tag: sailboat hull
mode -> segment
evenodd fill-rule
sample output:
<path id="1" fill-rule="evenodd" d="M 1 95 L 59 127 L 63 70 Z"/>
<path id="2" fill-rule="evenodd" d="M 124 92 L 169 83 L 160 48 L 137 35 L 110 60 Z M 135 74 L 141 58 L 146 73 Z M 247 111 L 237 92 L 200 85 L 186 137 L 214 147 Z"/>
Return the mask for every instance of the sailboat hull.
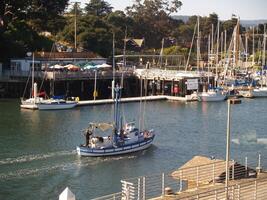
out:
<path id="1" fill-rule="evenodd" d="M 263 88 L 258 88 L 253 90 L 253 96 L 256 97 L 267 97 L 267 87 L 261 87 Z"/>
<path id="2" fill-rule="evenodd" d="M 27 109 L 36 110 L 38 109 L 38 106 L 35 104 L 22 104 L 19 106 L 23 109 Z"/>
<path id="3" fill-rule="evenodd" d="M 74 108 L 77 104 L 77 102 L 72 102 L 74 103 L 41 103 L 37 104 L 39 110 L 53 110 L 68 109 Z"/>
<path id="4" fill-rule="evenodd" d="M 143 150 L 148 148 L 152 145 L 154 138 L 154 134 L 152 137 L 142 142 L 138 142 L 131 144 L 123 146 L 110 148 L 104 149 L 98 149 L 87 147 L 81 146 L 77 146 L 76 150 L 77 150 L 78 155 L 82 156 L 95 157 L 111 156 L 118 155 L 126 154 L 135 152 Z"/>
<path id="5" fill-rule="evenodd" d="M 34 110 L 38 109 L 38 108 L 37 104 L 42 102 L 43 100 L 43 98 L 37 97 L 35 98 L 31 98 L 24 100 L 21 101 L 21 103 L 20 107 L 24 109 L 30 109 Z"/>
<path id="6" fill-rule="evenodd" d="M 222 101 L 226 99 L 226 96 L 216 92 L 206 92 L 208 93 L 203 93 L 198 96 L 198 100 L 204 102 L 211 102 L 218 101 Z"/>

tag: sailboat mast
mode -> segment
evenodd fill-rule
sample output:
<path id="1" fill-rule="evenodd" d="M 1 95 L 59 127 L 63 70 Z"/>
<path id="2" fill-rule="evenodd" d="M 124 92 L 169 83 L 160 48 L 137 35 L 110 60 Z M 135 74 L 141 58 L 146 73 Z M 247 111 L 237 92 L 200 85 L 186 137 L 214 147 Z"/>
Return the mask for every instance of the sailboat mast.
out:
<path id="1" fill-rule="evenodd" d="M 255 59 L 255 47 L 253 46 L 255 46 L 254 42 L 255 44 L 254 35 L 254 25 L 253 27 L 253 42 L 252 47 L 253 51 L 253 55 L 252 59 L 253 57 L 252 61 L 252 65 L 254 65 Z"/>
<path id="2" fill-rule="evenodd" d="M 115 81 L 115 32 L 113 32 L 113 44 L 112 51 L 113 57 L 113 61 L 112 66 L 113 64 L 112 68 L 113 66 L 113 76 L 111 89 L 112 93 L 111 96 L 112 94 L 112 99 L 114 99 L 114 95 Z"/>
<path id="3" fill-rule="evenodd" d="M 35 63 L 34 65 L 35 60 L 35 56 L 33 51 L 32 56 L 32 88 L 31 92 L 32 94 L 32 98 L 34 95 L 33 93 L 34 89 L 34 69 Z"/>
<path id="4" fill-rule="evenodd" d="M 197 18 L 197 71 L 199 71 L 200 61 L 200 40 L 199 25 L 199 15 Z"/>
<path id="5" fill-rule="evenodd" d="M 126 65 L 126 48 L 127 34 L 127 28 L 126 26 L 125 33 L 124 43 L 123 56 L 123 66 L 125 69 Z"/>
<path id="6" fill-rule="evenodd" d="M 214 31 L 214 26 L 212 23 L 212 27 L 211 40 L 211 53 L 213 57 L 213 52 L 214 48 L 213 44 L 214 46 L 213 40 L 214 42 L 214 35 L 213 37 Z"/>
<path id="7" fill-rule="evenodd" d="M 239 45 L 240 47 L 239 41 L 239 37 L 240 33 L 238 32 L 240 32 L 239 27 L 239 19 L 238 17 L 236 28 L 235 40 L 236 44 L 235 59 L 236 59 L 235 62 L 236 67 L 238 65 L 239 55 Z"/>
<path id="8" fill-rule="evenodd" d="M 115 98 L 114 111 L 114 115 L 115 127 L 115 131 L 117 131 L 119 126 L 119 117 L 120 119 L 119 112 L 119 101 L 120 91 L 120 87 L 118 86 L 117 85 L 114 89 L 115 94 Z"/>
<path id="9" fill-rule="evenodd" d="M 210 66 L 210 52 L 211 54 L 210 49 L 210 35 L 209 33 L 208 40 L 208 85 L 209 83 L 209 74 L 210 68 L 209 70 Z"/>
<path id="10" fill-rule="evenodd" d="M 247 72 L 248 62 L 247 64 L 248 60 L 248 36 L 246 33 L 245 38 L 245 44 L 246 58 L 245 56 L 246 61 L 245 68 L 246 66 L 246 70 Z"/>
<path id="11" fill-rule="evenodd" d="M 266 43 L 265 30 L 266 32 L 266 27 L 264 24 L 263 42 L 263 48 L 262 63 L 262 67 L 261 78 L 262 76 L 261 81 L 261 85 L 263 85 L 263 72 L 265 65 L 265 55 Z"/>
<path id="12" fill-rule="evenodd" d="M 217 85 L 218 74 L 218 70 L 219 58 L 219 32 L 220 28 L 219 30 L 220 21 L 219 23 L 219 19 L 218 17 L 217 28 L 217 41 L 216 56 L 216 81 L 215 79 Z"/>

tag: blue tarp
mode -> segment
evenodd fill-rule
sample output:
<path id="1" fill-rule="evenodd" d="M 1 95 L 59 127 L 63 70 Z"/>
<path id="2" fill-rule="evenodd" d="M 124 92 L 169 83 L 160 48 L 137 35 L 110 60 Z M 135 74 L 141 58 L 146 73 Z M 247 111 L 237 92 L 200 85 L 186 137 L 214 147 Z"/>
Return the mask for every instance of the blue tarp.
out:
<path id="1" fill-rule="evenodd" d="M 65 95 L 59 95 L 55 96 L 52 96 L 52 99 L 64 99 L 65 97 Z"/>

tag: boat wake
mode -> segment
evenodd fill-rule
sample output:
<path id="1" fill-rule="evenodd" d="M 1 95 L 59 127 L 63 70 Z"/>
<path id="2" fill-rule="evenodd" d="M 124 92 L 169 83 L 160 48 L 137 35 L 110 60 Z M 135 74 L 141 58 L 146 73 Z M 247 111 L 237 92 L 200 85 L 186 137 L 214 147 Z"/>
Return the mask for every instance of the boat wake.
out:
<path id="1" fill-rule="evenodd" d="M 138 156 L 136 155 L 126 155 L 122 156 L 118 156 L 102 157 L 95 157 L 97 158 L 87 157 L 79 158 L 76 163 L 76 164 L 78 167 L 95 166 L 99 164 L 108 162 L 124 160 L 125 159 L 129 160 L 130 159 L 134 159 Z"/>
<path id="2" fill-rule="evenodd" d="M 66 164 L 61 164 L 52 166 L 48 166 L 39 168 L 31 169 L 21 169 L 14 171 L 5 173 L 1 173 L 0 176 L 0 180 L 4 180 L 17 179 L 32 176 L 38 176 L 41 174 L 43 174 L 57 170 L 65 170 L 72 166 L 73 164 L 74 163 L 68 164 L 70 163 L 64 163 Z"/>
<path id="3" fill-rule="evenodd" d="M 119 156 L 100 158 L 82 158 L 78 157 L 73 160 L 69 161 L 66 160 L 59 162 L 51 164 L 50 162 L 45 166 L 43 165 L 37 168 L 24 168 L 13 170 L 8 169 L 5 173 L 0 173 L 0 180 L 8 180 L 25 178 L 31 176 L 33 177 L 36 176 L 44 175 L 48 173 L 52 173 L 55 171 L 61 170 L 65 171 L 70 170 L 76 170 L 82 167 L 95 166 L 100 164 L 114 161 L 118 161 L 126 159 L 133 159 L 137 157 L 137 155 L 127 155 L 123 156 Z M 70 155 L 75 155 L 77 151 L 61 151 L 59 152 L 55 152 L 46 154 L 32 155 L 28 155 L 22 156 L 15 158 L 9 158 L 0 160 L 0 167 L 8 164 L 14 164 L 46 159 L 49 158 Z"/>
<path id="4" fill-rule="evenodd" d="M 53 152 L 45 154 L 41 154 L 25 155 L 14 158 L 7 158 L 0 160 L 0 165 L 14 164 L 28 162 L 39 160 L 41 160 L 49 158 L 62 156 L 73 155 L 77 152 L 73 150 L 74 151 L 65 151 Z"/>

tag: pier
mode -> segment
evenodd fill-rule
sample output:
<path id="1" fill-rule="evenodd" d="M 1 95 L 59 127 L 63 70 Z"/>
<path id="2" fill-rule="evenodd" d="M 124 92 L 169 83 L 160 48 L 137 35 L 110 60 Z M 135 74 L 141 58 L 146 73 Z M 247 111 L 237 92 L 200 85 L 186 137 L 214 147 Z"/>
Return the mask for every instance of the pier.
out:
<path id="1" fill-rule="evenodd" d="M 148 101 L 156 101 L 165 100 L 176 101 L 180 101 L 185 102 L 189 100 L 185 97 L 179 97 L 163 95 L 157 95 L 159 96 L 154 96 L 138 97 L 134 97 L 122 98 L 121 97 L 120 102 L 125 103 L 131 102 Z M 110 104 L 114 103 L 114 100 L 112 99 L 102 99 L 100 100 L 89 100 L 79 101 L 77 105 L 78 106 L 96 105 L 106 104 Z"/>
<path id="2" fill-rule="evenodd" d="M 267 182 L 267 174 L 260 165 L 261 156 L 259 154 L 258 161 L 248 162 L 247 156 L 244 161 L 246 162 L 231 160 L 229 163 L 229 169 L 231 173 L 228 187 L 225 187 L 225 167 L 226 161 L 218 159 L 199 156 L 194 157 L 178 169 L 174 171 L 156 174 L 150 176 L 146 176 L 121 180 L 122 188 L 121 192 L 108 195 L 96 198 L 93 200 L 122 199 L 151 199 L 155 200 L 166 199 L 166 200 L 173 199 L 185 199 L 183 200 L 192 199 L 223 199 L 265 199 L 267 194 L 266 190 Z"/>

